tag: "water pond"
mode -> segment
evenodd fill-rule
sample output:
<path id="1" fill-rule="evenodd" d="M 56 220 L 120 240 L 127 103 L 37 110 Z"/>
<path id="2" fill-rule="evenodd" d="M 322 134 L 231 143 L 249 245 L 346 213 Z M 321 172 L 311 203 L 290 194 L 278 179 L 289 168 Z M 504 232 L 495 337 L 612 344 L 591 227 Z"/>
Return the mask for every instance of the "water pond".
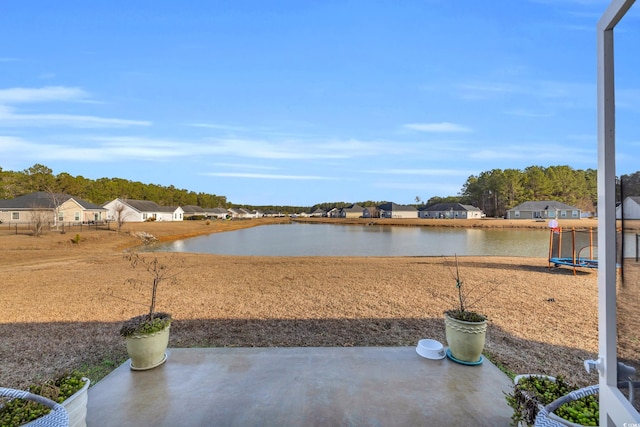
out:
<path id="1" fill-rule="evenodd" d="M 549 230 L 457 228 L 443 227 L 342 225 L 293 223 L 262 226 L 203 236 L 145 247 L 144 251 L 158 251 L 257 256 L 450 256 L 456 254 L 462 256 L 515 256 L 547 258 L 549 249 Z"/>

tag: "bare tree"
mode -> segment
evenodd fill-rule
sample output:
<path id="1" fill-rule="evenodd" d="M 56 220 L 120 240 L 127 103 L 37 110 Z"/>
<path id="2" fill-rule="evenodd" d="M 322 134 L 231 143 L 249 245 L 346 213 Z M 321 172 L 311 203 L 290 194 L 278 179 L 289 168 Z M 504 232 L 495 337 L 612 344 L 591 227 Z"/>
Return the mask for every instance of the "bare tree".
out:
<path id="1" fill-rule="evenodd" d="M 47 187 L 46 193 L 47 192 L 50 199 L 50 205 L 53 209 L 54 216 L 53 219 L 53 224 L 56 230 L 58 229 L 59 213 L 60 207 L 64 201 L 64 195 L 55 192 L 52 187 Z"/>
<path id="2" fill-rule="evenodd" d="M 29 213 L 29 221 L 30 227 L 34 236 L 37 237 L 41 236 L 45 228 L 49 223 L 51 213 L 49 210 L 40 208 L 33 208 Z"/>
<path id="3" fill-rule="evenodd" d="M 126 211 L 126 207 L 125 205 L 121 203 L 117 203 L 114 209 L 114 219 L 116 222 L 117 227 L 117 231 L 120 231 L 122 227 L 126 221 L 129 216 L 130 213 Z"/>

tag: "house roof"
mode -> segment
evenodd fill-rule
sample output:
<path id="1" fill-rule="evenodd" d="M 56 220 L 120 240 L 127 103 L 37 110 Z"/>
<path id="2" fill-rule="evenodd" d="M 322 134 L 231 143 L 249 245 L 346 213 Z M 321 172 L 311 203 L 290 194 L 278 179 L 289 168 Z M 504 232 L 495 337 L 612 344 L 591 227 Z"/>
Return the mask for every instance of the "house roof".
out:
<path id="1" fill-rule="evenodd" d="M 52 209 L 56 208 L 55 203 L 59 206 L 71 199 L 78 203 L 83 209 L 90 210 L 105 210 L 101 206 L 78 198 L 65 193 L 36 192 L 11 199 L 0 200 L 0 209 L 14 209 L 18 210 L 27 209 Z"/>
<path id="2" fill-rule="evenodd" d="M 215 208 L 207 208 L 204 210 L 208 213 L 220 214 L 224 214 L 228 213 L 227 209 L 219 207 Z"/>
<path id="3" fill-rule="evenodd" d="M 364 208 L 356 204 L 355 204 L 350 207 L 346 208 L 348 207 L 343 208 L 342 210 L 346 212 L 363 212 L 364 210 Z"/>
<path id="4" fill-rule="evenodd" d="M 179 208 L 180 207 L 172 206 L 158 206 L 158 209 L 156 209 L 160 212 L 169 212 L 173 213 L 177 211 Z"/>
<path id="5" fill-rule="evenodd" d="M 140 212 L 156 212 L 161 211 L 161 207 L 155 202 L 147 200 L 120 199 L 123 203 Z"/>
<path id="6" fill-rule="evenodd" d="M 636 203 L 640 205 L 640 196 L 629 196 L 624 200 L 629 199 Z"/>
<path id="7" fill-rule="evenodd" d="M 206 214 L 205 210 L 201 207 L 196 205 L 185 205 L 187 206 L 182 206 L 183 211 L 187 214 L 196 214 L 194 213 L 202 214 Z"/>
<path id="8" fill-rule="evenodd" d="M 378 206 L 378 209 L 386 211 L 414 211 L 418 210 L 413 206 L 409 205 L 401 205 L 391 202 L 387 202 L 389 203 L 385 203 Z"/>
<path id="9" fill-rule="evenodd" d="M 544 211 L 567 210 L 579 210 L 578 208 L 561 202 L 550 200 L 552 201 L 531 201 L 525 202 L 514 207 L 508 210 L 511 211 Z"/>
<path id="10" fill-rule="evenodd" d="M 438 212 L 453 211 L 481 211 L 480 209 L 474 206 L 470 205 L 466 205 L 458 203 L 452 202 L 445 202 L 441 203 L 437 203 L 433 205 L 419 209 L 422 211 Z"/>

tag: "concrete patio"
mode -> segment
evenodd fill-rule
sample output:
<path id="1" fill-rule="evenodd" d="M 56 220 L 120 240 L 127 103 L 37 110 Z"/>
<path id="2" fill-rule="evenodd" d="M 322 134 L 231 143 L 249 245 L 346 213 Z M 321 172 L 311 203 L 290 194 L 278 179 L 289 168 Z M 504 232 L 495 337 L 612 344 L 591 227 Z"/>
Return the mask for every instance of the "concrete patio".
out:
<path id="1" fill-rule="evenodd" d="M 117 426 L 405 426 L 509 426 L 511 411 L 502 392 L 510 392 L 511 380 L 487 359 L 480 366 L 465 366 L 446 359 L 432 360 L 420 357 L 413 347 L 360 347 L 346 348 L 324 347 L 304 347 L 300 348 L 231 348 L 169 349 L 168 362 L 150 371 L 131 371 L 128 362 L 119 367 L 89 390 L 87 425 L 103 427 Z"/>

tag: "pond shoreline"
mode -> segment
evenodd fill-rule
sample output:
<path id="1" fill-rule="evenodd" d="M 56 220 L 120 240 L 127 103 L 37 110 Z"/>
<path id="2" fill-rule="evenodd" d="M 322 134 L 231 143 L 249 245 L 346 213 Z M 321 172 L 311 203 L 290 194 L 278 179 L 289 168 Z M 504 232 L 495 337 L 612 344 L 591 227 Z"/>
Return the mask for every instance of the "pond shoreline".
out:
<path id="1" fill-rule="evenodd" d="M 291 222 L 308 223 L 321 223 L 345 225 L 367 225 L 374 226 L 378 225 L 397 226 L 453 227 L 460 228 L 506 228 L 529 229 L 549 229 L 548 220 L 512 220 L 496 218 L 470 219 L 437 219 L 415 218 L 335 218 L 313 217 L 298 217 L 296 218 L 291 218 Z M 580 229 L 597 227 L 597 219 L 591 218 L 576 220 L 559 220 L 560 227 L 565 228 L 573 228 Z M 640 228 L 640 224 L 634 224 L 634 227 Z"/>

